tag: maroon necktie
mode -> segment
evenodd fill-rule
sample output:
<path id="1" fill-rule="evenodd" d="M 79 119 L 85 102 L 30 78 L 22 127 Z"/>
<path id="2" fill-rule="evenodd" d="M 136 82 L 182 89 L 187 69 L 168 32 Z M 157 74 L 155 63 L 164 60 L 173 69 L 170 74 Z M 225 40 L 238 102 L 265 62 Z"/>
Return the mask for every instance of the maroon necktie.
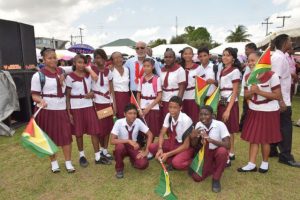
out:
<path id="1" fill-rule="evenodd" d="M 62 90 L 62 86 L 61 86 L 58 73 L 56 73 L 56 77 L 57 89 L 57 96 L 59 97 L 63 97 L 64 96 Z"/>
<path id="2" fill-rule="evenodd" d="M 172 147 L 169 147 L 173 150 L 175 146 L 177 131 L 176 133 L 176 128 L 178 124 L 178 122 L 174 125 L 173 126 L 171 122 L 172 128 L 170 136 L 169 140 L 170 138 L 170 146 Z"/>
<path id="3" fill-rule="evenodd" d="M 129 129 L 127 125 L 125 127 L 128 133 L 128 136 L 131 141 L 132 139 L 132 134 L 135 126 L 132 127 L 131 131 L 129 131 Z"/>
<path id="4" fill-rule="evenodd" d="M 168 69 L 164 80 L 164 86 L 163 84 L 164 88 L 166 88 L 168 87 L 168 79 L 169 75 L 169 71 Z"/>
<path id="5" fill-rule="evenodd" d="M 103 86 L 104 84 L 104 72 L 100 72 L 100 86 Z"/>

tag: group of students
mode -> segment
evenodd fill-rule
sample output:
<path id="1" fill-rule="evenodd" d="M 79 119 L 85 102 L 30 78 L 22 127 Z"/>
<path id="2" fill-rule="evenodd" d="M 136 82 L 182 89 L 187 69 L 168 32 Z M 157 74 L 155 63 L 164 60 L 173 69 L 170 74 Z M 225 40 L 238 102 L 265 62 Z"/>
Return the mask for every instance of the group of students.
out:
<path id="1" fill-rule="evenodd" d="M 84 153 L 83 134 L 91 135 L 91 139 L 95 154 L 95 164 L 111 164 L 113 157 L 108 151 L 109 136 L 112 145 L 115 145 L 114 154 L 116 178 L 124 178 L 124 157 L 129 156 L 133 167 L 140 169 L 146 169 L 150 159 L 154 157 L 162 162 L 166 162 L 169 169 L 188 170 L 191 177 L 196 181 L 203 181 L 209 174 L 213 177 L 212 190 L 216 192 L 221 191 L 220 180 L 225 167 L 231 165 L 231 161 L 235 159 L 234 148 L 234 133 L 239 132 L 239 118 L 238 93 L 242 75 L 237 65 L 237 51 L 232 48 L 226 48 L 223 52 L 222 58 L 223 68 L 216 71 L 209 60 L 210 56 L 207 48 L 199 49 L 198 54 L 201 64 L 195 64 L 192 59 L 194 54 L 192 49 L 188 47 L 182 50 L 182 63 L 176 63 L 175 52 L 171 49 L 166 50 L 164 57 L 164 65 L 161 69 L 156 61 L 145 54 L 146 43 L 138 42 L 136 46 L 137 55 L 124 63 L 122 54 L 118 51 L 112 54 L 109 63 L 106 53 L 101 49 L 94 50 L 94 61 L 92 66 L 88 67 L 86 57 L 79 54 L 74 57 L 73 71 L 67 75 L 61 68 L 57 67 L 57 61 L 54 49 L 43 49 L 42 54 L 45 66 L 41 71 L 33 75 L 31 87 L 32 97 L 38 106 L 44 107 L 36 118 L 38 124 L 63 151 L 65 159 L 65 166 L 68 172 L 73 173 L 75 169 L 71 162 L 71 151 L 72 135 L 75 135 L 80 158 L 79 162 L 81 166 L 85 167 L 89 164 Z M 268 159 L 271 143 L 276 143 L 281 140 L 279 103 L 282 99 L 280 88 L 280 80 L 274 72 L 266 72 L 259 76 L 260 84 L 249 86 L 243 83 L 245 101 L 249 107 L 243 127 L 241 138 L 250 143 L 249 163 L 245 166 L 238 169 L 239 172 L 257 171 L 255 162 L 258 151 L 258 144 L 262 145 L 263 160 L 259 169 L 260 173 L 265 173 L 269 170 Z M 211 106 L 198 106 L 195 101 L 195 76 L 201 76 L 210 86 L 208 97 L 219 86 L 221 96 L 216 117 Z M 192 159 L 203 145 L 205 149 L 203 172 L 202 177 L 189 169 Z M 114 124 L 112 115 L 98 120 L 96 112 L 111 107 L 118 119 Z M 260 52 L 252 52 L 248 58 L 248 65 L 251 70 L 260 56 Z M 54 154 L 51 158 L 51 171 L 55 173 L 61 171 Z M 138 107 L 130 103 L 130 94 L 136 95 Z M 245 74 L 243 79 L 245 83 L 250 74 Z M 45 78 L 45 82 L 41 82 L 41 75 Z M 268 126 L 270 121 L 274 126 Z M 154 142 L 156 136 L 158 141 Z"/>

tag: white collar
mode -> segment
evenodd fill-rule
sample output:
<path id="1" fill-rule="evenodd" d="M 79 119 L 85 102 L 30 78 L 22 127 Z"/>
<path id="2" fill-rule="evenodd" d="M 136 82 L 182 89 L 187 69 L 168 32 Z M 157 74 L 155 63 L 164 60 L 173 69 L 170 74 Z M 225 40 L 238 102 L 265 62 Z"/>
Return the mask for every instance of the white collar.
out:
<path id="1" fill-rule="evenodd" d="M 173 125 L 178 124 L 178 122 L 182 121 L 183 119 L 182 120 L 183 116 L 182 118 L 183 115 L 181 111 L 180 112 L 177 120 L 176 122 L 172 116 L 172 123 Z"/>
<path id="2" fill-rule="evenodd" d="M 126 118 L 123 118 L 122 122 L 122 126 L 126 127 L 127 125 L 129 129 L 133 129 L 131 128 L 136 125 L 137 118 L 134 122 L 133 122 L 131 126 L 129 125 L 128 124 L 126 120 Z"/>

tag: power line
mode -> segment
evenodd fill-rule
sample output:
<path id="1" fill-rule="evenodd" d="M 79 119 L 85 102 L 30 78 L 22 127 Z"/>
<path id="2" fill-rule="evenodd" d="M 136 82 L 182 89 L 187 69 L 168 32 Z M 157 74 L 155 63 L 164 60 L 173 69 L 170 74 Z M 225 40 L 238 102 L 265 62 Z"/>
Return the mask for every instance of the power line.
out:
<path id="1" fill-rule="evenodd" d="M 291 16 L 277 16 L 277 18 L 282 18 L 283 21 L 281 22 L 283 22 L 281 27 L 276 27 L 279 28 L 283 28 L 285 25 L 285 19 L 287 18 L 291 18 Z"/>
<path id="2" fill-rule="evenodd" d="M 266 27 L 266 36 L 269 34 L 268 29 L 269 24 L 274 24 L 271 22 L 269 22 L 269 18 L 271 17 L 269 17 L 264 20 L 267 22 L 262 22 L 262 25 L 264 25 L 265 23 Z"/>

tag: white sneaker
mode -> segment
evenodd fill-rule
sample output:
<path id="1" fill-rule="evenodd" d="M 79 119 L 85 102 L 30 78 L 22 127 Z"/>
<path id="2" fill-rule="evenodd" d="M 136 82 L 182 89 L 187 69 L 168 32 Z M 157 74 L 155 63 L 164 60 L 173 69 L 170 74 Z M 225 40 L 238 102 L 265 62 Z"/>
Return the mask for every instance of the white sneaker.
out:
<path id="1" fill-rule="evenodd" d="M 147 156 L 147 160 L 150 160 L 154 158 L 153 154 L 149 152 Z"/>

